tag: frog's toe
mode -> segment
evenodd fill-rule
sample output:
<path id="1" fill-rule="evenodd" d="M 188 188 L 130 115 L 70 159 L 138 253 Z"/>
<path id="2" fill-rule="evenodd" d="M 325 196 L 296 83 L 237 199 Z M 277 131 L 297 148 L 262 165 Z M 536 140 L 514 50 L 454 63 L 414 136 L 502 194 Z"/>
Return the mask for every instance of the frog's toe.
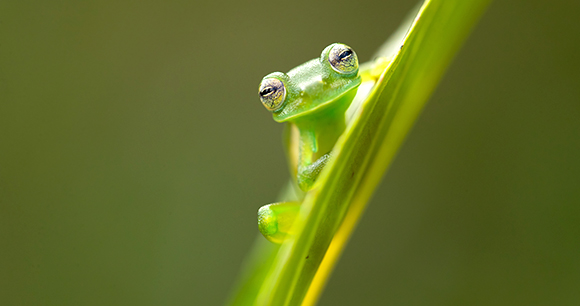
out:
<path id="1" fill-rule="evenodd" d="M 306 191 L 310 190 L 313 184 L 314 184 L 315 178 L 311 176 L 307 175 L 302 174 L 304 173 L 299 173 L 297 176 L 297 181 L 298 185 L 302 191 Z"/>
<path id="2" fill-rule="evenodd" d="M 291 234 L 291 228 L 300 207 L 299 202 L 282 202 L 265 205 L 261 207 L 258 212 L 258 223 L 259 229 L 265 238 L 272 242 L 280 244 L 284 241 L 288 234 Z"/>
<path id="3" fill-rule="evenodd" d="M 322 170 L 327 163 L 330 157 L 330 152 L 322 156 L 312 164 L 305 166 L 299 167 L 297 177 L 297 182 L 300 188 L 304 191 L 308 191 L 312 186 L 316 180 Z"/>

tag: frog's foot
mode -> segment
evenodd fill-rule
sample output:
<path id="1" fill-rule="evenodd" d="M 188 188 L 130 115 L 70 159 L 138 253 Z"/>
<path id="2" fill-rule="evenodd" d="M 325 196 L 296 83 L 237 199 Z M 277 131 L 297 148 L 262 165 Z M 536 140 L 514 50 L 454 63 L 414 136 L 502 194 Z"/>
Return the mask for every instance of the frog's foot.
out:
<path id="1" fill-rule="evenodd" d="M 308 191 L 312 186 L 316 180 L 319 175 L 321 171 L 327 163 L 330 157 L 330 153 L 327 153 L 311 164 L 306 166 L 299 166 L 298 171 L 297 178 L 297 182 L 300 188 L 304 191 Z"/>
<path id="2" fill-rule="evenodd" d="M 281 202 L 266 205 L 261 207 L 258 212 L 258 221 L 259 229 L 263 236 L 270 241 L 278 244 L 282 243 L 287 236 L 291 233 L 291 228 L 298 213 L 300 208 L 300 202 Z"/>

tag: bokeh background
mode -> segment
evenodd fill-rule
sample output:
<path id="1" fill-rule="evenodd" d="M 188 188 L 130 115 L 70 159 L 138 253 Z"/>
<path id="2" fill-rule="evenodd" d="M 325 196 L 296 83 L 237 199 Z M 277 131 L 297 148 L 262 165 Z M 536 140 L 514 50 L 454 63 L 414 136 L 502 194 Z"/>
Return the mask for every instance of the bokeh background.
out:
<path id="1" fill-rule="evenodd" d="M 318 55 L 327 44 L 338 41 L 352 45 L 364 62 L 404 18 L 416 1 L 213 1 L 0 1 L 0 305 L 223 305 L 234 283 L 243 261 L 257 235 L 256 210 L 274 199 L 288 177 L 281 141 L 282 125 L 275 123 L 256 97 L 260 77 L 275 70 L 285 71 Z M 576 1 L 523 0 L 494 2 L 452 64 L 380 186 L 321 298 L 320 305 L 580 305 L 580 288 L 580 3 Z"/>

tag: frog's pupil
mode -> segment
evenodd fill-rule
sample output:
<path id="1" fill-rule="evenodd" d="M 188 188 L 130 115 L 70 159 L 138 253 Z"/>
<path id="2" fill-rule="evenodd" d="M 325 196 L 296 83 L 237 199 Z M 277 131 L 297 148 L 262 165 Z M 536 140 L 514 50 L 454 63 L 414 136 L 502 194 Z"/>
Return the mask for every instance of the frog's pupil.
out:
<path id="1" fill-rule="evenodd" d="M 339 59 L 342 60 L 343 60 L 348 57 L 353 53 L 352 50 L 346 50 L 342 51 L 339 55 Z"/>
<path id="2" fill-rule="evenodd" d="M 266 87 L 268 88 L 263 89 L 260 93 L 261 96 L 265 96 L 273 92 L 275 90 L 271 87 Z"/>

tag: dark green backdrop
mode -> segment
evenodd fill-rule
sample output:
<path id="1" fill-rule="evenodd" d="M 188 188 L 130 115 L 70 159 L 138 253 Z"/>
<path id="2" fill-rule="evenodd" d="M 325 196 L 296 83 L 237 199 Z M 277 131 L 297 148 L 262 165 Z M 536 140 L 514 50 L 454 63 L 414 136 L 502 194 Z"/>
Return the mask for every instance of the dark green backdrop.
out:
<path id="1" fill-rule="evenodd" d="M 262 76 L 276 70 L 285 71 L 317 55 L 327 45 L 338 40 L 354 47 L 362 60 L 366 60 L 400 22 L 416 1 L 240 2 L 170 1 L 0 1 L 0 305 L 222 305 L 257 234 L 256 213 L 258 207 L 273 200 L 288 176 L 281 144 L 281 127 L 259 103 L 256 89 Z M 580 42 L 579 1 L 520 0 L 494 2 L 456 58 L 378 190 L 321 299 L 321 305 L 580 305 Z"/>

